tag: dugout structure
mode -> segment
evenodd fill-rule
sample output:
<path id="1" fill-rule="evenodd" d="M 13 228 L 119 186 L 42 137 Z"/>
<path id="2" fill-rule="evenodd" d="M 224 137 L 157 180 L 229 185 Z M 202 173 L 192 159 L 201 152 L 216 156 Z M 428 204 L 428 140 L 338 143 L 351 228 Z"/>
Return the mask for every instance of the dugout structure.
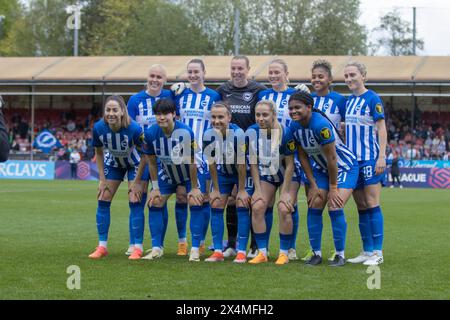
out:
<path id="1" fill-rule="evenodd" d="M 23 115 L 28 115 L 32 133 L 34 133 L 35 113 L 41 110 L 62 110 L 73 108 L 77 110 L 90 109 L 94 106 L 102 106 L 106 97 L 112 94 L 120 94 L 126 98 L 144 88 L 149 67 L 154 64 L 162 64 L 166 67 L 168 76 L 168 86 L 175 82 L 186 80 L 186 63 L 194 58 L 202 58 L 206 66 L 206 85 L 213 88 L 229 79 L 229 66 L 232 56 L 127 56 L 105 57 L 0 57 L 0 93 L 6 100 L 5 110 L 20 110 Z M 393 107 L 409 108 L 412 112 L 411 124 L 414 124 L 414 112 L 419 105 L 422 110 L 431 111 L 431 117 L 435 114 L 436 119 L 450 114 L 450 57 L 428 56 L 398 56 L 394 57 L 366 56 L 249 56 L 251 68 L 250 73 L 251 78 L 267 84 L 267 67 L 273 59 L 278 58 L 285 60 L 289 68 L 289 77 L 291 84 L 309 83 L 313 61 L 320 58 L 328 60 L 333 65 L 334 90 L 345 95 L 349 94 L 343 78 L 344 67 L 348 61 L 358 61 L 364 63 L 368 70 L 367 87 L 376 91 L 387 102 Z"/>

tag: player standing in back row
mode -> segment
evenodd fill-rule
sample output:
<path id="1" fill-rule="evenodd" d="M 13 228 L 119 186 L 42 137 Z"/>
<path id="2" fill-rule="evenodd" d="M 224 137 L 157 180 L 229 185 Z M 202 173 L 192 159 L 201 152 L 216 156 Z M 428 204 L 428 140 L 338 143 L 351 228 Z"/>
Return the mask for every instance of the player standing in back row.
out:
<path id="1" fill-rule="evenodd" d="M 255 107 L 258 100 L 258 93 L 263 90 L 267 89 L 265 86 L 253 80 L 248 79 L 250 69 L 250 65 L 248 57 L 244 55 L 237 55 L 232 58 L 230 65 L 230 72 L 231 80 L 221 85 L 216 91 L 221 95 L 223 101 L 228 103 L 231 109 L 232 115 L 231 123 L 235 124 L 245 131 L 252 125 L 255 124 Z M 237 217 L 235 199 L 236 189 L 228 201 L 226 212 L 226 216 L 228 235 L 228 245 L 224 253 L 225 257 L 236 255 Z M 251 244 L 251 249 L 248 256 L 250 258 L 256 257 L 257 251 L 252 231 Z"/>

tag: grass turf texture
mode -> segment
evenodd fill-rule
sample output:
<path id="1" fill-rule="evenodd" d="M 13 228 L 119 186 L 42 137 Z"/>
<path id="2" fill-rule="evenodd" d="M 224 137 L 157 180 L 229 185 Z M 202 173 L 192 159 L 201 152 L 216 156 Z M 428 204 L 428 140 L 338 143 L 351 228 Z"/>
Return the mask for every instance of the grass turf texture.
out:
<path id="1" fill-rule="evenodd" d="M 270 262 L 263 265 L 237 265 L 228 260 L 223 263 L 188 262 L 188 258 L 176 256 L 177 233 L 174 218 L 174 196 L 169 203 L 169 228 L 166 236 L 164 257 L 157 261 L 129 261 L 124 254 L 128 244 L 128 205 L 126 188 L 124 183 L 112 203 L 109 239 L 109 256 L 99 261 L 90 260 L 88 256 L 97 244 L 95 219 L 97 182 L 75 181 L 25 181 L 1 180 L 0 185 L 0 251 L 2 259 L 0 266 L 0 299 L 292 299 L 450 299 L 449 243 L 450 217 L 448 208 L 449 190 L 401 189 L 383 189 L 382 204 L 385 222 L 384 263 L 381 267 L 381 290 L 369 290 L 366 285 L 369 275 L 365 266 L 348 264 L 341 268 L 330 268 L 326 261 L 319 267 L 307 267 L 300 260 L 280 267 L 274 264 L 278 251 L 277 217 L 275 212 L 270 247 Z M 345 210 L 348 224 L 346 258 L 357 256 L 361 248 L 357 215 L 352 199 Z M 303 187 L 299 194 L 300 225 L 297 249 L 299 257 L 304 255 L 307 248 L 306 211 Z M 65 286 L 69 274 L 65 272 L 71 264 L 81 268 L 81 290 L 70 290 Z M 329 215 L 324 211 L 323 251 L 325 259 L 333 249 Z M 145 249 L 150 247 L 147 210 L 146 214 Z M 208 231 L 207 246 L 212 242 Z"/>

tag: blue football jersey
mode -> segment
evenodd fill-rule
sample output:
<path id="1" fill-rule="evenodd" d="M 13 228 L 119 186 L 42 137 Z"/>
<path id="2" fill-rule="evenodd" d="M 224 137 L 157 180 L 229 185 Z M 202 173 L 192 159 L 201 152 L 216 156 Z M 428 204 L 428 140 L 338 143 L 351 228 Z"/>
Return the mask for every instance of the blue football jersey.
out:
<path id="1" fill-rule="evenodd" d="M 267 181 L 279 183 L 284 181 L 284 173 L 286 168 L 285 157 L 289 155 L 294 155 L 296 148 L 294 139 L 290 129 L 282 125 L 282 135 L 281 142 L 277 142 L 275 148 L 272 148 L 272 141 L 267 137 L 267 133 L 261 130 L 258 124 L 255 124 L 248 128 L 246 135 L 248 139 L 249 146 L 248 151 L 251 159 L 253 154 L 257 155 L 258 165 L 258 169 L 260 176 L 264 177 Z"/>
<path id="2" fill-rule="evenodd" d="M 139 123 L 144 130 L 150 127 L 151 125 L 156 124 L 156 119 L 152 109 L 155 103 L 160 99 L 169 99 L 174 100 L 172 93 L 170 90 L 163 89 L 159 96 L 155 97 L 151 96 L 144 90 L 130 97 L 127 107 L 129 115 L 132 119 Z"/>
<path id="3" fill-rule="evenodd" d="M 214 128 L 211 127 L 207 129 L 203 137 L 203 148 L 204 158 L 207 159 L 211 156 L 215 159 L 215 163 L 217 167 L 218 172 L 224 175 L 236 176 L 238 175 L 237 164 L 246 164 L 246 143 L 244 131 L 238 126 L 234 124 L 229 124 L 229 128 L 226 136 L 218 135 Z"/>
<path id="4" fill-rule="evenodd" d="M 277 112 L 278 112 L 277 116 L 279 123 L 286 127 L 289 127 L 291 120 L 288 109 L 288 105 L 289 99 L 292 94 L 296 92 L 296 90 L 292 88 L 288 88 L 287 90 L 281 92 L 277 92 L 273 88 L 267 89 L 259 92 L 258 97 L 258 101 L 265 100 L 269 100 L 274 101 L 277 107 Z"/>
<path id="5" fill-rule="evenodd" d="M 311 163 L 313 167 L 326 173 L 328 171 L 326 158 L 322 149 L 323 145 L 335 142 L 336 149 L 338 170 L 349 170 L 356 162 L 356 157 L 347 147 L 342 141 L 330 121 L 317 112 L 312 112 L 312 115 L 308 125 L 304 127 L 297 121 L 292 121 L 290 128 L 294 136 L 295 141 L 297 142 L 313 161 Z"/>
<path id="6" fill-rule="evenodd" d="M 155 155 L 159 161 L 159 165 L 163 171 L 163 179 L 172 184 L 180 184 L 186 181 L 190 180 L 190 175 L 189 166 L 191 162 L 191 157 L 198 153 L 199 149 L 194 138 L 193 130 L 179 121 L 175 121 L 173 131 L 169 137 L 166 136 L 160 126 L 156 124 L 145 130 L 145 144 L 143 148 L 143 153 L 150 155 Z"/>
<path id="7" fill-rule="evenodd" d="M 143 143 L 143 133 L 142 129 L 137 122 L 131 121 L 130 125 L 126 128 L 121 128 L 118 132 L 114 132 L 103 119 L 96 122 L 93 128 L 93 147 L 102 147 L 106 151 L 104 161 L 105 165 L 120 168 L 129 168 L 139 166 L 140 157 L 136 147 L 141 147 Z"/>
<path id="8" fill-rule="evenodd" d="M 378 159 L 379 149 L 376 126 L 377 121 L 385 118 L 383 104 L 381 99 L 372 89 L 359 96 L 351 96 L 347 99 L 345 120 L 346 132 L 346 143 L 349 148 L 357 157 L 358 161 L 374 160 Z"/>
<path id="9" fill-rule="evenodd" d="M 176 97 L 176 103 L 180 118 L 181 121 L 192 129 L 198 146 L 202 148 L 202 138 L 204 133 L 210 125 L 210 114 L 211 106 L 216 102 L 221 100 L 220 95 L 212 89 L 207 88 L 200 93 L 196 93 L 190 89 L 185 89 L 182 94 Z"/>
<path id="10" fill-rule="evenodd" d="M 336 92 L 331 92 L 324 96 L 319 96 L 315 93 L 310 94 L 314 100 L 314 108 L 315 108 L 323 112 L 331 121 L 335 127 L 339 129 L 340 123 L 344 121 L 345 117 L 346 99 L 345 97 Z"/>

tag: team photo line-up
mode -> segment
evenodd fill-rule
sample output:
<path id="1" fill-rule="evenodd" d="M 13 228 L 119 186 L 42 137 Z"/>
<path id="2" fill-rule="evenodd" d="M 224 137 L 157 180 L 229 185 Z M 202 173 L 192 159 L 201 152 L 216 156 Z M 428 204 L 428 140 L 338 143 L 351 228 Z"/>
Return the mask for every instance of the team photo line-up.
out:
<path id="1" fill-rule="evenodd" d="M 303 261 L 312 267 L 322 263 L 321 241 L 324 209 L 328 207 L 335 250 L 328 262 L 330 266 L 343 266 L 346 262 L 376 265 L 383 263 L 383 217 L 380 205 L 381 184 L 386 167 L 385 155 L 387 138 L 383 102 L 375 92 L 365 87 L 366 67 L 360 62 L 348 62 L 344 69 L 344 78 L 351 94 L 347 98 L 331 90 L 332 66 L 328 61 L 320 59 L 314 62 L 311 69 L 312 94 L 305 84 L 289 87 L 288 68 L 283 59 L 275 59 L 268 65 L 268 78 L 271 88 L 249 79 L 250 63 L 246 55 L 233 56 L 230 65 L 230 80 L 213 90 L 204 86 L 206 70 L 202 59 L 193 59 L 187 63 L 187 83 L 176 83 L 168 90 L 163 88 L 167 78 L 164 66 L 158 64 L 150 66 L 146 89 L 130 97 L 127 105 L 121 96 L 110 96 L 105 101 L 102 119 L 93 126 L 93 138 L 99 175 L 98 202 L 96 217 L 99 244 L 89 258 L 100 259 L 108 255 L 107 247 L 111 201 L 127 174 L 129 206 L 129 246 L 126 254 L 130 260 L 162 258 L 164 254 L 164 241 L 169 219 L 167 201 L 172 194 L 176 194 L 175 217 L 178 235 L 177 255 L 189 257 L 189 261 L 198 261 L 205 252 L 205 237 L 210 227 L 212 236 L 211 255 L 203 261 L 220 262 L 231 256 L 234 263 L 260 264 L 269 262 L 269 243 L 275 205 L 279 220 L 279 253 L 275 263 L 280 266 L 297 259 L 296 247 L 299 218 L 297 202 L 300 185 L 304 184 L 307 203 L 307 225 L 310 247 Z M 344 207 L 352 195 L 358 209 L 362 251 L 357 257 L 346 260 L 344 255 L 347 229 Z M 144 253 L 145 207 L 149 210 L 148 218 L 152 249 Z M 188 210 L 192 249 L 188 250 L 187 233 Z M 226 226 L 228 241 L 223 241 Z"/>

